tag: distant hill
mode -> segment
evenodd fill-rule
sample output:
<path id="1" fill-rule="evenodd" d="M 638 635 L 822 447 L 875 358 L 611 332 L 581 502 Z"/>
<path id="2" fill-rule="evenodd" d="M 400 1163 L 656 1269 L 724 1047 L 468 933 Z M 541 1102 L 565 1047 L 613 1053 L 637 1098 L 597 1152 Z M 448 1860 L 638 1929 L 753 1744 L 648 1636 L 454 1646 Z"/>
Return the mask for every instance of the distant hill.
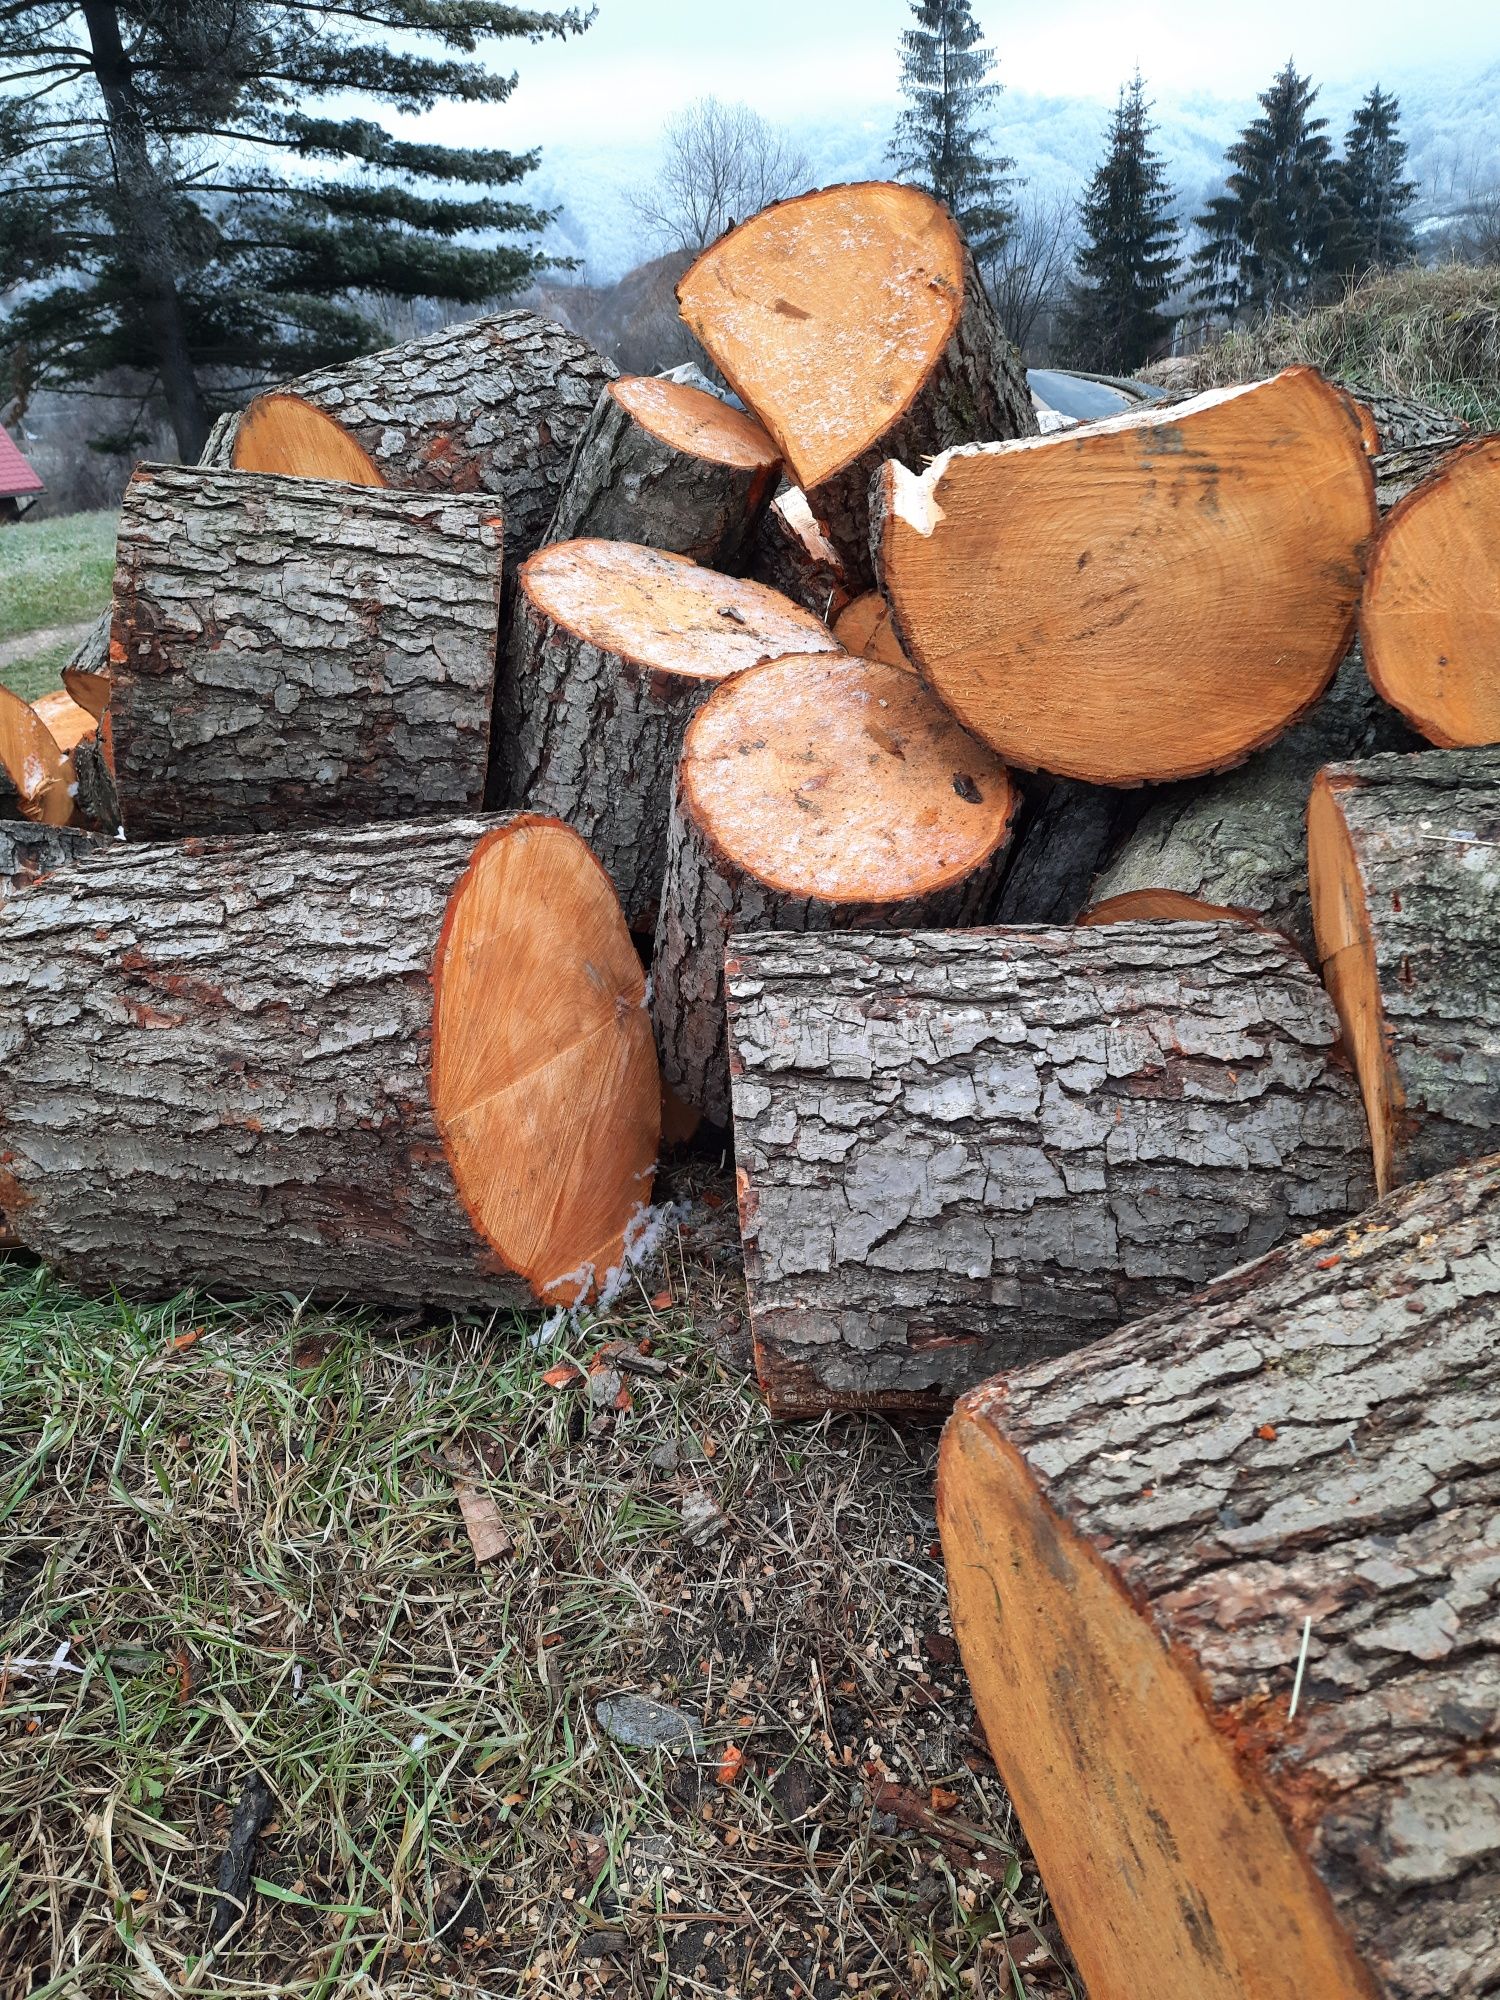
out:
<path id="1" fill-rule="evenodd" d="M 607 286 L 661 251 L 631 212 L 627 192 L 653 177 L 658 155 L 652 145 L 554 144 L 545 148 L 541 170 L 527 184 L 528 197 L 564 211 L 549 233 L 549 248 L 582 259 L 589 282 Z M 1500 185 L 1500 62 L 1475 73 L 1446 72 L 1377 79 L 1401 98 L 1403 127 L 1411 149 L 1411 176 L 1422 186 L 1422 215 L 1440 223 L 1483 189 Z M 1110 109 L 1091 99 L 1008 90 L 1001 103 L 997 137 L 1034 193 L 1075 198 L 1099 158 Z M 1256 109 L 1252 100 L 1163 93 L 1155 105 L 1162 147 L 1186 217 L 1221 185 L 1224 151 Z M 876 104 L 789 128 L 813 164 L 814 184 L 881 176 L 895 107 Z M 1353 108 L 1377 78 L 1364 76 L 1351 83 L 1324 85 L 1318 107 L 1340 139 Z"/>

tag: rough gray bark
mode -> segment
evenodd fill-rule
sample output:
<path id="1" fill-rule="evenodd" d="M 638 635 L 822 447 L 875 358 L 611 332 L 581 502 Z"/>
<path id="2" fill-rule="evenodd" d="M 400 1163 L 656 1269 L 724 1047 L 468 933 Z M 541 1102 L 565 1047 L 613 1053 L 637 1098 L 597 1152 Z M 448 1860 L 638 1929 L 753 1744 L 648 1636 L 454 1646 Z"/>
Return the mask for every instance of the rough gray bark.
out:
<path id="1" fill-rule="evenodd" d="M 1248 1791 L 1270 1804 L 1387 2000 L 1479 2000 L 1500 1990 L 1500 1768 L 1494 1743 L 1500 1676 L 1495 1610 L 1500 1482 L 1500 1161 L 1492 1160 L 1391 1195 L 1349 1230 L 1305 1237 L 1222 1279 L 1197 1297 L 1063 1359 L 1044 1361 L 977 1390 L 960 1405 L 946 1437 L 938 1492 L 958 1632 L 971 1665 L 1024 1596 L 1066 1590 L 1074 1563 L 1099 1562 L 1117 1579 L 1121 1618 L 1141 1618 L 1161 1641 L 1163 1675 L 1189 1674 Z M 1284 1995 L 1267 1966 L 1228 1958 L 1221 1923 L 1228 1900 L 1265 1898 L 1224 1847 L 1221 1868 L 1194 1874 L 1181 1907 L 1141 1899 L 1117 1861 L 1122 1817 L 1149 1818 L 1152 1748 L 1161 1712 L 1148 1685 L 1112 1690 L 1140 1747 L 1140 1772 L 1088 1770 L 1097 1868 L 1054 1881 L 1064 1927 L 1088 1980 L 1090 1940 L 1114 1924 L 1144 1992 Z M 991 1743 L 1043 1862 L 1060 1830 L 1047 1817 L 1057 1778 L 1046 1748 L 1071 1766 L 1092 1738 L 1099 1677 L 1086 1638 L 1054 1683 L 1045 1730 L 1016 1731 L 1009 1709 L 980 1700 Z M 982 1504 L 961 1460 L 1016 1453 L 1051 1526 L 1049 1575 L 1007 1561 L 1006 1523 L 997 1521 L 989 1564 L 962 1523 L 966 1507 L 983 1531 Z M 1295 1721 L 1287 1715 L 1305 1630 L 1306 1664 Z M 1289 1913 L 1264 1912 L 1272 1933 Z"/>
<path id="2" fill-rule="evenodd" d="M 105 743 L 100 739 L 108 736 L 109 725 L 106 719 L 98 733 L 80 742 L 73 754 L 74 779 L 78 814 L 86 824 L 109 834 L 122 833 L 119 801 Z"/>
<path id="3" fill-rule="evenodd" d="M 0 821 L 0 903 L 45 875 L 99 849 L 99 836 L 77 828 L 43 826 L 21 821 Z"/>
<path id="4" fill-rule="evenodd" d="M 1150 804 L 1116 856 L 1095 878 L 1083 908 L 1090 914 L 1112 898 L 1152 891 L 1169 891 L 1264 924 L 1290 938 L 1311 961 L 1315 956 L 1307 873 L 1306 809 L 1316 771 L 1326 762 L 1418 747 L 1417 740 L 1400 716 L 1374 693 L 1357 651 L 1341 667 L 1331 689 L 1308 719 L 1236 771 L 1167 789 Z"/>
<path id="5" fill-rule="evenodd" d="M 575 449 L 555 514 L 543 540 L 548 544 L 586 536 L 635 542 L 677 553 L 715 569 L 734 574 L 744 568 L 757 525 L 775 489 L 781 465 L 768 438 L 765 463 L 756 466 L 688 452 L 662 438 L 623 406 L 612 383 L 602 390 L 592 416 Z M 717 399 L 704 396 L 704 401 L 721 408 Z"/>
<path id="6" fill-rule="evenodd" d="M 431 492 L 490 494 L 503 503 L 506 571 L 510 572 L 540 544 L 555 509 L 572 450 L 588 422 L 601 388 L 619 372 L 582 338 L 523 309 L 457 324 L 398 346 L 295 379 L 282 387 L 341 423 L 367 453 L 390 486 Z M 219 464 L 232 462 L 233 429 L 226 425 L 224 437 L 215 428 Z"/>
<path id="7" fill-rule="evenodd" d="M 478 807 L 485 787 L 500 596 L 501 528 L 491 501 L 180 467 L 142 467 L 127 487 L 117 546 L 109 717 L 113 773 L 123 824 L 131 837 L 265 829 Z"/>
<path id="8" fill-rule="evenodd" d="M 1417 1180 L 1500 1149 L 1500 747 L 1391 756 L 1329 767 L 1324 776 L 1351 845 L 1381 1011 L 1380 1049 L 1393 1090 L 1388 1122 L 1372 1106 L 1371 1125 L 1389 1131 L 1389 1170 L 1380 1174 L 1385 1187 Z M 1321 895 L 1314 895 L 1320 913 L 1318 949 L 1335 995 L 1350 954 L 1334 966 Z M 1371 1080 L 1357 1052 L 1369 1105 Z"/>
<path id="9" fill-rule="evenodd" d="M 1349 386 L 1349 393 L 1358 398 L 1370 411 L 1376 426 L 1380 455 L 1402 453 L 1414 447 L 1455 442 L 1470 431 L 1470 426 L 1451 414 L 1413 399 Z"/>
<path id="10" fill-rule="evenodd" d="M 788 488 L 768 505 L 758 525 L 750 552 L 749 575 L 797 602 L 830 625 L 851 600 L 853 594 L 845 567 L 817 526 L 800 489 Z"/>
<path id="11" fill-rule="evenodd" d="M 116 843 L 35 885 L 6 906 L 0 943 L 0 1207 L 27 1246 L 86 1287 L 158 1296 L 194 1284 L 245 1294 L 265 1290 L 456 1308 L 536 1305 L 530 1287 L 505 1269 L 469 1221 L 429 1099 L 434 955 L 451 896 L 481 839 L 502 821 L 478 817 L 281 837 L 133 846 Z"/>
<path id="12" fill-rule="evenodd" d="M 102 715 L 109 693 L 109 656 L 113 612 L 106 610 L 99 618 L 79 644 L 63 669 L 61 677 L 65 689 L 74 700 L 96 717 Z"/>
<path id="13" fill-rule="evenodd" d="M 1449 431 L 1395 449 L 1385 450 L 1373 460 L 1377 503 L 1382 516 L 1389 512 L 1465 441 L 1466 431 Z"/>
<path id="14" fill-rule="evenodd" d="M 737 937 L 728 982 L 735 1124 L 747 1276 L 760 1376 L 774 1410 L 787 1416 L 843 1407 L 938 1408 L 995 1369 L 1074 1348 L 1134 1315 L 1157 1308 L 1297 1230 L 1341 1220 L 1367 1201 L 1372 1181 L 1357 1088 L 1335 1056 L 1337 1021 L 1314 976 L 1281 939 L 1235 925 L 1119 926 L 1103 930 L 1041 928 L 877 937 Z"/>
<path id="15" fill-rule="evenodd" d="M 1139 816 L 1143 804 L 1139 792 L 1093 785 L 1078 780 L 1035 778 L 1027 782 L 1028 815 L 993 907 L 985 913 L 987 921 L 1005 925 L 1028 923 L 1061 924 L 1074 922 L 1086 905 L 1096 872 L 1123 830 Z"/>

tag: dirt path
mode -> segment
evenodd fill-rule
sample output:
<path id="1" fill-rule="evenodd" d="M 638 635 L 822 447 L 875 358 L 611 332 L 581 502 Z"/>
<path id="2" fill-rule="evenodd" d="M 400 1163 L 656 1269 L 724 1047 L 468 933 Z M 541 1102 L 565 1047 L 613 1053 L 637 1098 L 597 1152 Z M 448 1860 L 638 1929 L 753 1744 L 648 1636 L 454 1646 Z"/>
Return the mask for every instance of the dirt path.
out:
<path id="1" fill-rule="evenodd" d="M 0 671 L 56 646 L 76 646 L 90 630 L 96 621 L 91 618 L 79 622 L 37 629 L 0 643 Z"/>

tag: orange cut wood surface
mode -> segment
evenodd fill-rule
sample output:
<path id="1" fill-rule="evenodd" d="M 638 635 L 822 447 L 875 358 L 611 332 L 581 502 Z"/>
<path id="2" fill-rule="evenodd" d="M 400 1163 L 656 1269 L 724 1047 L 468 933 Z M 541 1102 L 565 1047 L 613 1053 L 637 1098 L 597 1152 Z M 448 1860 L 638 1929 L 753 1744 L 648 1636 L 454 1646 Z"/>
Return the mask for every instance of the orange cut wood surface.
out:
<path id="1" fill-rule="evenodd" d="M 1375 543 L 1360 611 L 1361 642 L 1367 670 L 1377 691 L 1432 743 L 1447 748 L 1500 743 L 1500 438 L 1487 437 L 1459 447 L 1389 513 Z"/>
<path id="2" fill-rule="evenodd" d="M 879 578 L 914 665 L 957 715 L 1012 765 L 1110 785 L 1163 781 L 1227 768 L 1276 737 L 1320 696 L 1351 641 L 1363 556 L 1376 522 L 1373 477 L 1347 399 L 1313 369 L 1294 368 L 1258 385 L 1211 391 L 1179 406 L 1145 408 L 1061 435 L 953 450 L 919 476 L 891 463 L 882 476 Z"/>
<path id="3" fill-rule="evenodd" d="M 36 698 L 32 704 L 33 709 L 47 727 L 60 749 L 66 753 L 72 752 L 81 741 L 97 732 L 98 718 L 78 702 L 65 690 L 58 690 Z"/>
<path id="4" fill-rule="evenodd" d="M 890 607 L 878 592 L 870 591 L 856 597 L 839 615 L 833 625 L 834 636 L 848 653 L 911 671 L 911 667 L 892 626 Z"/>
<path id="5" fill-rule="evenodd" d="M 754 418 L 708 392 L 660 377 L 624 377 L 610 384 L 606 392 L 642 427 L 685 455 L 770 476 L 779 468 L 780 458 L 773 440 Z"/>
<path id="6" fill-rule="evenodd" d="M 812 488 L 859 457 L 907 409 L 949 344 L 963 309 L 963 244 L 946 210 L 919 189 L 878 182 L 822 189 L 770 206 L 714 243 L 684 275 L 677 288 L 683 319 L 745 403 L 762 420 L 800 487 Z"/>
<path id="7" fill-rule="evenodd" d="M 295 394 L 276 391 L 253 400 L 240 418 L 232 450 L 232 464 L 236 470 L 333 480 L 371 487 L 384 487 L 386 482 L 366 452 L 337 421 Z"/>
<path id="8" fill-rule="evenodd" d="M 684 801 L 702 835 L 739 870 L 783 895 L 840 903 L 892 902 L 925 895 L 970 877 L 1007 839 L 1018 797 L 1002 764 L 965 732 L 910 672 L 841 655 L 791 657 L 754 669 L 716 692 L 689 726 L 681 764 Z"/>
<path id="9" fill-rule="evenodd" d="M 67 825 L 74 817 L 74 787 L 72 762 L 33 707 L 10 689 L 0 685 L 0 766 L 16 792 L 22 816 L 31 821 L 49 825 Z"/>
<path id="10" fill-rule="evenodd" d="M 1135 921 L 1236 921 L 1260 925 L 1254 913 L 1233 906 L 1219 905 L 1174 890 L 1144 889 L 1125 892 L 1103 900 L 1079 916 L 1078 923 L 1088 927 Z"/>

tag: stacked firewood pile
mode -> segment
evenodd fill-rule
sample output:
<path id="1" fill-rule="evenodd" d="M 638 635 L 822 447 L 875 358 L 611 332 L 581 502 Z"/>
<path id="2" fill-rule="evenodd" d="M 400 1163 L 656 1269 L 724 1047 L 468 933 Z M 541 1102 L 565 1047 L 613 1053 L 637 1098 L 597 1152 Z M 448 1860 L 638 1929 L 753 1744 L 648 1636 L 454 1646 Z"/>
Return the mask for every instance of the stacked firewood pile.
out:
<path id="1" fill-rule="evenodd" d="M 783 202 L 728 233 L 681 280 L 682 314 L 736 399 L 672 378 L 622 380 L 576 336 L 513 311 L 289 384 L 220 424 L 200 467 L 142 467 L 125 498 L 112 610 L 46 712 L 0 703 L 11 818 L 0 830 L 0 1208 L 15 1236 L 89 1286 L 270 1288 L 426 1306 L 576 1305 L 596 1299 L 648 1229 L 661 1134 L 732 1136 L 759 1375 L 776 1413 L 947 1411 L 940 1507 L 960 1635 L 991 1740 L 1095 1994 L 1480 1994 L 1500 1975 L 1494 1935 L 1497 1493 L 1500 1446 L 1488 1408 L 1500 1307 L 1500 894 L 1500 447 L 1302 370 L 1086 426 L 1041 423 L 953 221 L 914 190 L 869 184 Z"/>

